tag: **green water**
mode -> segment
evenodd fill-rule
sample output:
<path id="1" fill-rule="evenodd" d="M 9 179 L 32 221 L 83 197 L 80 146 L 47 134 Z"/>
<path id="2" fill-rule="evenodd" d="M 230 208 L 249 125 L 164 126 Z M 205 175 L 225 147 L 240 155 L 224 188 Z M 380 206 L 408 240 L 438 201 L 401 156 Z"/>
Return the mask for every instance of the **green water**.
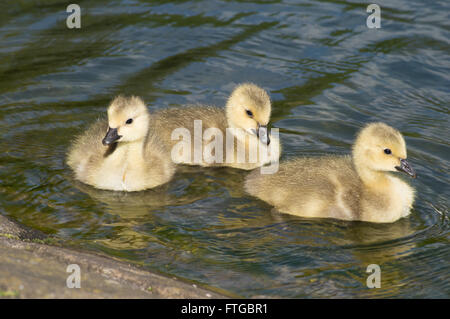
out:
<path id="1" fill-rule="evenodd" d="M 366 2 L 350 1 L 173 1 L 76 1 L 82 8 L 81 29 L 67 30 L 65 23 L 67 1 L 27 1 L 3 0 L 0 6 L 0 213 L 44 232 L 62 237 L 80 247 L 92 249 L 144 267 L 222 289 L 238 296 L 305 297 L 449 297 L 449 196 L 450 6 L 448 1 L 380 1 L 382 29 L 366 28 Z M 273 126 L 280 128 L 284 159 L 301 154 L 348 153 L 357 130 L 367 122 L 383 121 L 399 129 L 406 138 L 409 159 L 419 176 L 410 182 L 418 191 L 412 215 L 393 224 L 352 223 L 333 220 L 311 220 L 276 213 L 266 204 L 246 195 L 241 187 L 246 172 L 230 169 L 181 168 L 171 183 L 159 189 L 130 194 L 99 191 L 75 182 L 64 163 L 65 153 L 74 136 L 104 112 L 109 101 L 118 93 L 142 95 L 151 110 L 191 103 L 223 104 L 236 83 L 252 81 L 267 89 L 273 100 Z M 367 289 L 365 268 L 370 264 L 381 265 L 381 289 Z"/>

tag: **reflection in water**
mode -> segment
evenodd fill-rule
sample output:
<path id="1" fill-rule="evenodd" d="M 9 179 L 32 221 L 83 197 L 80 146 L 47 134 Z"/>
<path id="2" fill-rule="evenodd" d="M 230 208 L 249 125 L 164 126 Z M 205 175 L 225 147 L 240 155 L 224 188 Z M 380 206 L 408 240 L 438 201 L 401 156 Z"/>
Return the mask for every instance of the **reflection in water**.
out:
<path id="1" fill-rule="evenodd" d="M 28 225 L 69 240 L 73 243 L 160 271 L 221 288 L 243 296 L 298 297 L 449 297 L 448 260 L 449 147 L 448 143 L 449 101 L 447 3 L 426 3 L 402 0 L 393 5 L 382 1 L 382 29 L 367 30 L 365 8 L 361 4 L 343 1 L 303 1 L 292 3 L 284 1 L 141 1 L 78 1 L 83 13 L 81 30 L 70 30 L 65 27 L 65 7 L 59 1 L 21 2 L 7 0 L 0 16 L 0 212 Z M 173 105 L 202 103 L 223 105 L 232 88 L 243 81 L 252 81 L 268 90 L 273 100 L 272 125 L 280 129 L 283 146 L 282 158 L 305 154 L 314 156 L 323 153 L 349 154 L 356 131 L 369 121 L 383 121 L 399 129 L 406 138 L 409 159 L 419 173 L 418 180 L 410 181 L 418 192 L 412 215 L 393 224 L 354 223 L 334 220 L 315 220 L 280 214 L 264 203 L 245 194 L 241 185 L 247 172 L 226 168 L 210 169 L 182 166 L 171 182 L 156 189 L 134 193 L 100 191 L 74 181 L 64 163 L 65 153 L 73 137 L 104 113 L 107 104 L 117 94 L 139 94 L 149 105 L 150 111 Z M 368 290 L 366 266 L 379 263 L 382 273 L 382 288 Z"/>

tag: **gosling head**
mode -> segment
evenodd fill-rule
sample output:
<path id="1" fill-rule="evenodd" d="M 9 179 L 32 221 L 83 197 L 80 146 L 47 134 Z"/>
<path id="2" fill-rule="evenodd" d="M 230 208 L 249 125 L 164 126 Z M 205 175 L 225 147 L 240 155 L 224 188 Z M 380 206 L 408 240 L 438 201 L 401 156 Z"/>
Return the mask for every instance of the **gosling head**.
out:
<path id="1" fill-rule="evenodd" d="M 230 127 L 243 129 L 249 133 L 257 136 L 261 142 L 268 145 L 271 142 L 267 130 L 267 126 L 269 122 L 271 113 L 271 103 L 270 98 L 266 91 L 256 85 L 249 83 L 245 83 L 236 87 L 230 96 L 227 102 L 226 109 L 227 119 Z"/>
<path id="2" fill-rule="evenodd" d="M 108 108 L 108 121 L 109 127 L 105 137 L 102 140 L 103 145 L 109 145 L 118 142 L 130 142 L 137 141 L 145 137 L 148 131 L 149 113 L 146 106 L 141 98 L 133 96 L 129 97 L 118 96 L 113 100 Z"/>
<path id="3" fill-rule="evenodd" d="M 375 171 L 400 171 L 405 173 L 414 178 L 417 176 L 415 171 L 410 165 L 407 160 L 406 144 L 400 132 L 393 128 L 383 123 L 371 123 L 364 127 L 359 133 L 353 148 L 353 157 L 356 165 L 361 168 L 369 169 Z"/>

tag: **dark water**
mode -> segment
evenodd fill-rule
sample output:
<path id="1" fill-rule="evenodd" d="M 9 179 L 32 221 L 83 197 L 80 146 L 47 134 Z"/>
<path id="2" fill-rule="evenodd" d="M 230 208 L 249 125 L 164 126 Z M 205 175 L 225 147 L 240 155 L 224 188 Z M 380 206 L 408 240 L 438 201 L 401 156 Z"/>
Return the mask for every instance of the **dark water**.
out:
<path id="1" fill-rule="evenodd" d="M 67 30 L 65 24 L 67 0 L 29 1 L 2 0 L 0 10 L 0 212 L 25 224 L 69 240 L 76 245 L 99 251 L 148 268 L 216 287 L 240 296 L 329 297 L 449 297 L 449 197 L 450 5 L 448 1 L 376 1 L 381 7 L 381 29 L 367 29 L 366 1 L 173 1 L 76 1 L 82 8 L 82 29 Z M 229 169 L 182 168 L 171 183 L 160 189 L 128 194 L 98 191 L 75 182 L 64 164 L 65 153 L 74 136 L 102 113 L 112 97 L 120 93 L 142 95 L 151 110 L 190 103 L 213 103 L 222 106 L 235 84 L 250 80 L 266 88 L 273 98 L 273 126 L 280 128 L 285 158 L 301 154 L 348 153 L 356 131 L 368 121 L 383 121 L 401 130 L 407 141 L 409 158 L 419 174 L 418 179 L 410 181 L 417 191 L 415 207 L 409 217 L 392 224 L 353 223 L 331 220 L 311 220 L 273 213 L 269 206 L 244 194 L 242 187 L 245 172 Z M 367 289 L 365 267 L 374 263 L 381 266 L 382 285 L 381 289 Z"/>

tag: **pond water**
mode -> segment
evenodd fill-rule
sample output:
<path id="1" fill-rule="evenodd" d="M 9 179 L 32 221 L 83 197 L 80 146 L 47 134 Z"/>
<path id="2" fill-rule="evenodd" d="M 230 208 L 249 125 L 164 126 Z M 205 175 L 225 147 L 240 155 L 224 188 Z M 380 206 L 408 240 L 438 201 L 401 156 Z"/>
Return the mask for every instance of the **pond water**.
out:
<path id="1" fill-rule="evenodd" d="M 377 1 L 381 8 L 381 29 L 369 29 L 366 25 L 368 2 L 339 0 L 303 1 L 136 1 L 76 1 L 81 7 L 81 29 L 67 29 L 65 19 L 67 2 L 59 0 L 25 1 L 3 0 L 0 6 L 0 213 L 32 227 L 63 238 L 77 247 L 88 248 L 146 268 L 220 289 L 235 296 L 302 297 L 449 297 L 449 169 L 450 33 L 448 1 Z M 103 113 L 110 100 L 119 94 L 142 96 L 151 110 L 192 103 L 225 104 L 228 95 L 235 85 L 246 81 L 255 82 L 269 91 L 273 101 L 272 126 L 280 129 L 284 159 L 297 155 L 348 154 L 357 130 L 367 122 L 383 121 L 399 129 L 405 136 L 410 162 L 419 174 L 417 180 L 408 179 L 418 192 L 411 216 L 392 224 L 378 224 L 302 218 L 276 213 L 266 204 L 245 194 L 241 185 L 247 172 L 227 168 L 211 169 L 181 167 L 172 182 L 155 190 L 133 193 L 99 191 L 74 181 L 64 162 L 66 151 L 74 136 Z M 381 289 L 368 289 L 366 268 L 370 263 L 381 266 Z"/>

